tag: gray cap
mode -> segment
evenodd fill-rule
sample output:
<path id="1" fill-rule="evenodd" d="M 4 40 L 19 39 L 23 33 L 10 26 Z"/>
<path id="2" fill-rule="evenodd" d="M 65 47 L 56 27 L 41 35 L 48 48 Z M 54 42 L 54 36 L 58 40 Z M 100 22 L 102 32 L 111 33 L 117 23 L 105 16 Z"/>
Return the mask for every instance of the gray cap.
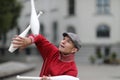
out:
<path id="1" fill-rule="evenodd" d="M 70 37 L 70 38 L 73 42 L 76 48 L 78 48 L 78 51 L 81 47 L 81 42 L 77 34 L 69 32 L 64 32 L 66 33 L 63 33 L 64 38 L 66 36 Z"/>

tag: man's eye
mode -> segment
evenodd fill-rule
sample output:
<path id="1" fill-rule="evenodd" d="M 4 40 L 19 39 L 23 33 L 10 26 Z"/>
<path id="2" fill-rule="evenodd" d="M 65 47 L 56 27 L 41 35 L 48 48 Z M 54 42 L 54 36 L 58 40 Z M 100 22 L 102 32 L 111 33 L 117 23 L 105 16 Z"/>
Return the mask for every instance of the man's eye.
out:
<path id="1" fill-rule="evenodd" d="M 69 40 L 66 41 L 69 43 L 71 43 L 71 41 Z"/>

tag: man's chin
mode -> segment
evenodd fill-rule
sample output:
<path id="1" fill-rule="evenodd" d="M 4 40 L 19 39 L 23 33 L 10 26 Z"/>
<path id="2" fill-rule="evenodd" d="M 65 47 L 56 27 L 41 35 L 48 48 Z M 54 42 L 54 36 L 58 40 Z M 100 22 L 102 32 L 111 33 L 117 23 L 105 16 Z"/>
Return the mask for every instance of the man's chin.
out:
<path id="1" fill-rule="evenodd" d="M 64 51 L 64 50 L 60 48 L 59 49 L 59 50 L 62 54 Z"/>

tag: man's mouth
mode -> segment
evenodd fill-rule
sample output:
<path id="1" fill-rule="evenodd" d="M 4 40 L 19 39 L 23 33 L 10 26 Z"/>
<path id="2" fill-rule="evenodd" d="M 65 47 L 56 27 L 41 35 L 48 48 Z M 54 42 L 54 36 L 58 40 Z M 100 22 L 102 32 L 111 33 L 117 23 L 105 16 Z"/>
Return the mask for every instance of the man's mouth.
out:
<path id="1" fill-rule="evenodd" d="M 60 47 L 65 48 L 63 45 L 60 45 Z"/>

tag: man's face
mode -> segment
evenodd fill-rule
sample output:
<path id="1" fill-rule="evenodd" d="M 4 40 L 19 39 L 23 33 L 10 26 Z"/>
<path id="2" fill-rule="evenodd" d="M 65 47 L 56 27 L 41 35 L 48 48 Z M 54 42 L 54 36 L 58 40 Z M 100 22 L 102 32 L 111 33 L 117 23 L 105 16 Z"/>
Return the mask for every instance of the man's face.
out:
<path id="1" fill-rule="evenodd" d="M 73 43 L 69 37 L 68 36 L 64 36 L 66 37 L 63 37 L 63 41 L 62 39 L 59 46 L 59 51 L 64 54 L 66 54 L 75 53 L 77 48 L 76 49 Z"/>

